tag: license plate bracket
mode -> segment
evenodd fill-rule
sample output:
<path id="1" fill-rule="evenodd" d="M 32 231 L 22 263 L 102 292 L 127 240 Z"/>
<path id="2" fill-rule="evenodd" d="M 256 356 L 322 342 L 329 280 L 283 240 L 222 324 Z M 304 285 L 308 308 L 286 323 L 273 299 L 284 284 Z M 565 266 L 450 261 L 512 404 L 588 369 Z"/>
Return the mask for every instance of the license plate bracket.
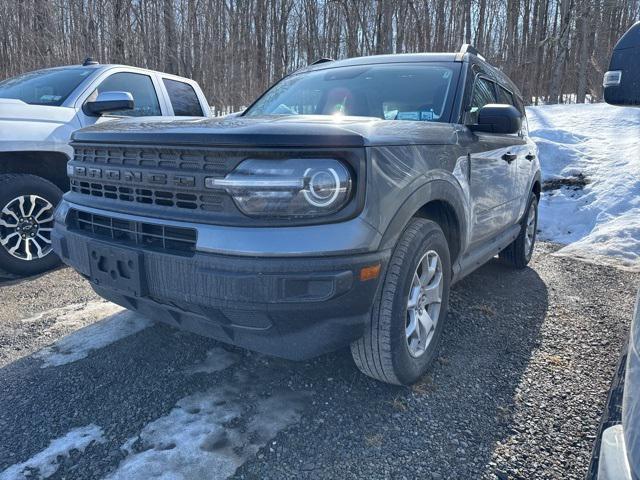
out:
<path id="1" fill-rule="evenodd" d="M 91 281 L 97 285 L 113 289 L 123 293 L 139 297 L 146 295 L 146 283 L 143 274 L 144 255 L 138 251 L 121 247 L 116 247 L 98 242 L 93 242 L 88 247 Z"/>

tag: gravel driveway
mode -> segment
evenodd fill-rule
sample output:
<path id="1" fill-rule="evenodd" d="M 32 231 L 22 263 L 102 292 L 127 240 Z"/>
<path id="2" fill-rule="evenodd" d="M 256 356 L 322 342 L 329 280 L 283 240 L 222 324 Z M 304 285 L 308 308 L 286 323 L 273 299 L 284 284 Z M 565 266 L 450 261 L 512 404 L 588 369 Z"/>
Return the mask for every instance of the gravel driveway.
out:
<path id="1" fill-rule="evenodd" d="M 64 268 L 34 279 L 0 283 L 0 480 L 50 474 L 50 478 L 147 478 L 164 475 L 173 478 L 298 478 L 583 479 L 618 354 L 626 337 L 640 275 L 550 255 L 555 246 L 541 243 L 531 268 L 516 273 L 494 260 L 454 287 L 444 341 L 437 363 L 421 383 L 411 388 L 391 387 L 366 378 L 356 371 L 347 350 L 297 364 L 247 352 L 144 320 L 100 301 L 81 278 Z"/>

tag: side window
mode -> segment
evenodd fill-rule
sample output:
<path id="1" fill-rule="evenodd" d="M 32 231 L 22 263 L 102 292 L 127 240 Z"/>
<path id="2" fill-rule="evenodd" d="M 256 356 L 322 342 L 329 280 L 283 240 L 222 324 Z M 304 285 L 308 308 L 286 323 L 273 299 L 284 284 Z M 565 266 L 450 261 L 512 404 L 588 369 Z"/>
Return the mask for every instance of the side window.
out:
<path id="1" fill-rule="evenodd" d="M 523 115 L 527 115 L 526 114 L 524 103 L 522 99 L 520 97 L 516 96 L 514 105 Z"/>
<path id="2" fill-rule="evenodd" d="M 466 124 L 473 124 L 477 123 L 478 115 L 478 110 L 485 105 L 493 103 L 497 103 L 497 99 L 495 90 L 494 83 L 484 78 L 478 77 L 475 82 L 471 100 L 466 118 Z"/>
<path id="3" fill-rule="evenodd" d="M 498 85 L 498 91 L 499 103 L 501 103 L 509 105 L 516 106 L 513 95 L 508 91 L 502 87 Z"/>
<path id="4" fill-rule="evenodd" d="M 526 133 L 528 132 L 528 127 L 524 105 L 522 101 L 518 96 L 514 95 L 510 92 L 498 84 L 497 86 L 499 102 L 502 103 L 514 106 L 522 115 L 522 131 Z"/>
<path id="5" fill-rule="evenodd" d="M 94 100 L 100 92 L 115 91 L 125 91 L 131 93 L 134 99 L 134 109 L 115 112 L 111 113 L 117 115 L 137 117 L 146 116 L 158 116 L 162 115 L 155 89 L 152 80 L 148 75 L 125 72 L 113 74 L 102 82 L 93 93 L 89 96 L 88 100 Z"/>
<path id="6" fill-rule="evenodd" d="M 514 99 L 515 101 L 514 106 L 519 110 L 522 115 L 523 121 L 522 125 L 523 131 L 525 135 L 528 135 L 529 130 L 528 127 L 528 122 L 526 114 L 526 112 L 523 100 L 518 96 L 515 96 Z"/>
<path id="7" fill-rule="evenodd" d="M 204 116 L 199 100 L 195 91 L 189 84 L 182 82 L 164 78 L 163 81 L 165 87 L 168 93 L 174 112 L 174 116 Z"/>

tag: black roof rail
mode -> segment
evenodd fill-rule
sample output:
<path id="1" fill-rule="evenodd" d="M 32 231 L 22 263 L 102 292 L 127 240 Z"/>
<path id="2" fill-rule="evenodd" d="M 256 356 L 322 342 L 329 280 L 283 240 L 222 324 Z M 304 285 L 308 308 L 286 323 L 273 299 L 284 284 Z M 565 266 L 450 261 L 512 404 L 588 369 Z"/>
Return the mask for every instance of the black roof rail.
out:
<path id="1" fill-rule="evenodd" d="M 463 56 L 467 53 L 475 55 L 482 60 L 486 60 L 484 56 L 480 54 L 480 52 L 473 46 L 469 44 L 463 44 L 460 49 L 457 55 L 456 54 L 456 59 L 457 61 L 461 61 Z"/>
<path id="2" fill-rule="evenodd" d="M 83 61 L 82 66 L 98 65 L 100 63 L 92 59 L 92 57 L 88 57 Z"/>
<path id="3" fill-rule="evenodd" d="M 309 64 L 312 65 L 316 65 L 329 62 L 333 62 L 335 60 L 331 58 L 320 58 Z"/>

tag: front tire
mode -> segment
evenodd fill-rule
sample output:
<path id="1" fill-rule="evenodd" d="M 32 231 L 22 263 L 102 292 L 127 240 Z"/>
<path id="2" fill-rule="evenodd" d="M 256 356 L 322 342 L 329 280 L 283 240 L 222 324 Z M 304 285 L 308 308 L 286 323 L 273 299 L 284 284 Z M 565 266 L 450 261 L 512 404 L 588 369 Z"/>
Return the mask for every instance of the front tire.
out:
<path id="1" fill-rule="evenodd" d="M 518 236 L 509 246 L 499 253 L 499 258 L 506 263 L 517 269 L 522 269 L 526 267 L 531 260 L 535 246 L 538 218 L 538 197 L 532 192 L 530 196 L 525 216 L 521 223 L 521 229 Z"/>
<path id="2" fill-rule="evenodd" d="M 23 276 L 36 274 L 50 269 L 59 264 L 59 260 L 51 248 L 51 232 L 53 228 L 54 211 L 62 196 L 62 191 L 52 183 L 38 176 L 27 174 L 2 174 L 0 178 L 0 270 Z"/>
<path id="3" fill-rule="evenodd" d="M 351 344 L 351 352 L 357 366 L 365 375 L 390 384 L 407 385 L 414 383 L 423 376 L 434 360 L 440 341 L 441 334 L 447 313 L 451 272 L 450 252 L 444 233 L 437 223 L 426 219 L 414 218 L 404 231 L 391 258 L 379 293 L 375 301 L 371 319 L 366 328 L 364 336 Z"/>

